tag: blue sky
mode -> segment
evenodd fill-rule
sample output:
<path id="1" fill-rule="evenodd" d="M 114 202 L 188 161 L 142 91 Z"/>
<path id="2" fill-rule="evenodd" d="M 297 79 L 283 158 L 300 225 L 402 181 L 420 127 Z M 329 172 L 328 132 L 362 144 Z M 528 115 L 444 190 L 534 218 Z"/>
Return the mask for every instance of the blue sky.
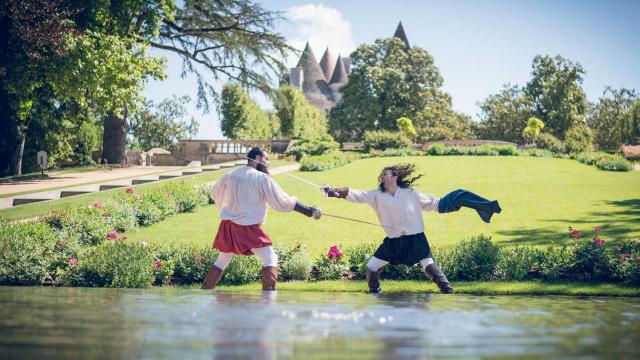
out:
<path id="1" fill-rule="evenodd" d="M 522 85 L 529 80 L 532 60 L 536 54 L 560 55 L 581 64 L 586 71 L 583 84 L 589 100 L 596 101 L 606 86 L 634 88 L 640 91 L 640 1 L 399 1 L 333 1 L 313 2 L 281 1 L 261 1 L 267 9 L 281 11 L 288 20 L 279 23 L 277 29 L 294 47 L 301 48 L 308 39 L 319 60 L 327 45 L 336 57 L 338 53 L 347 54 L 362 43 L 372 43 L 375 39 L 392 36 L 398 22 L 402 20 L 410 45 L 424 48 L 432 55 L 444 79 L 444 88 L 452 97 L 454 109 L 477 118 L 478 102 L 499 91 L 503 84 L 510 83 Z M 200 123 L 199 139 L 217 139 L 222 137 L 218 115 L 214 109 L 206 115 L 195 108 L 196 86 L 193 78 L 180 79 L 181 64 L 179 58 L 153 50 L 151 54 L 167 56 L 167 80 L 147 83 L 144 95 L 156 102 L 173 95 L 189 95 L 194 100 L 189 107 L 191 113 Z M 255 96 L 263 108 L 271 107 L 269 103 L 261 96 Z M 286 61 L 293 66 L 297 59 L 293 57 Z"/>

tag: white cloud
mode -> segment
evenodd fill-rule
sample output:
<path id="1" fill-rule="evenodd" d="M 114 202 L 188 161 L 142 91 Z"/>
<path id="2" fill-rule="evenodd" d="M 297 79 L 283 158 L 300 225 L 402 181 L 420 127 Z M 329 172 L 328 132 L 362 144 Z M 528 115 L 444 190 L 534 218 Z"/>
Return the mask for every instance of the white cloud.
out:
<path id="1" fill-rule="evenodd" d="M 288 44 L 299 50 L 303 50 L 306 43 L 308 41 L 318 61 L 319 61 L 327 47 L 336 59 L 339 53 L 343 56 L 348 56 L 355 48 L 351 26 L 348 21 L 344 19 L 342 13 L 336 9 L 320 4 L 305 4 L 287 9 L 286 16 L 294 25 L 294 34 L 289 38 Z M 298 55 L 288 57 L 287 62 L 288 66 L 293 67 L 297 63 L 299 56 Z"/>

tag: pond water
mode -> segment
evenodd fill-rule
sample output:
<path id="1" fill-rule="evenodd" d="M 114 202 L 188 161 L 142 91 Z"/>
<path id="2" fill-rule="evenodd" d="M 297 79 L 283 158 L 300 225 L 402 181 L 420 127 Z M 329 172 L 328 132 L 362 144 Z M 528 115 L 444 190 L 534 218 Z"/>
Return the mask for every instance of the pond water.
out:
<path id="1" fill-rule="evenodd" d="M 284 358 L 377 358 L 381 359 L 416 358 L 640 358 L 640 299 L 595 297 L 583 298 L 550 296 L 546 297 L 381 294 L 294 292 L 249 292 L 207 291 L 179 288 L 117 289 L 16 287 L 0 287 L 0 358 L 96 358 L 252 358 L 261 359 Z"/>

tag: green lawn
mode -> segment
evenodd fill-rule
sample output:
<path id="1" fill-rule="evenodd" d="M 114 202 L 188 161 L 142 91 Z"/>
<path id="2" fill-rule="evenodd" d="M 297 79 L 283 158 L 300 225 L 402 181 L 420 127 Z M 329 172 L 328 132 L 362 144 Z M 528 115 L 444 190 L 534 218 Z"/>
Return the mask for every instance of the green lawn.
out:
<path id="1" fill-rule="evenodd" d="M 425 156 L 402 158 L 374 158 L 357 161 L 346 166 L 323 172 L 298 172 L 294 173 L 318 184 L 342 185 L 363 189 L 370 189 L 376 187 L 376 178 L 382 167 L 402 161 L 415 162 L 421 172 L 425 174 L 418 187 L 423 192 L 441 196 L 455 189 L 464 188 L 500 202 L 503 212 L 495 215 L 491 224 L 484 224 L 474 211 L 467 209 L 448 214 L 424 213 L 426 233 L 433 247 L 449 247 L 465 238 L 482 233 L 490 235 L 499 245 L 544 245 L 561 242 L 568 225 L 583 231 L 592 231 L 595 226 L 602 226 L 601 236 L 609 245 L 624 239 L 640 239 L 640 172 L 634 171 L 621 173 L 602 171 L 569 159 L 521 157 L 501 157 L 453 156 L 439 157 Z M 380 243 L 384 235 L 382 228 L 326 217 L 316 222 L 297 213 L 279 213 L 270 209 L 265 227 L 276 245 L 291 246 L 298 242 L 304 244 L 312 255 L 325 253 L 332 244 L 347 246 L 365 242 Z M 218 210 L 213 206 L 206 206 L 195 213 L 178 215 L 164 222 L 126 234 L 131 240 L 145 240 L 155 243 L 182 242 L 205 246 L 211 244 L 219 223 Z M 341 200 L 324 198 L 319 191 L 284 174 L 275 177 L 285 190 L 307 204 L 319 204 L 326 213 L 377 222 L 374 212 L 366 204 L 354 204 Z"/>
<path id="2" fill-rule="evenodd" d="M 554 295 L 577 296 L 623 296 L 636 297 L 640 296 L 640 288 L 613 284 L 603 284 L 572 282 L 506 281 L 493 281 L 491 282 L 453 282 L 452 284 L 457 294 L 488 295 Z M 277 283 L 277 291 L 284 291 L 349 292 L 368 292 L 366 281 L 342 280 L 307 282 L 298 281 L 284 282 Z M 439 293 L 437 288 L 432 282 L 404 281 L 382 280 L 381 286 L 384 293 Z M 226 286 L 222 285 L 216 289 L 227 291 L 258 291 L 262 288 L 258 282 L 245 285 Z"/>
<path id="3" fill-rule="evenodd" d="M 117 192 L 123 191 L 124 187 L 115 189 L 82 195 L 73 196 L 61 199 L 18 206 L 17 207 L 0 210 L 0 219 L 13 220 L 24 218 L 31 218 L 48 214 L 51 209 L 69 206 L 79 206 L 88 205 L 96 201 L 103 201 L 114 197 Z M 137 191 L 142 191 L 160 186 L 165 183 L 170 182 L 181 182 L 194 185 L 204 184 L 217 179 L 227 172 L 234 168 L 229 168 L 190 176 L 177 179 L 173 179 L 150 183 L 131 186 Z M 292 164 L 293 162 L 282 160 L 271 161 L 271 167 L 283 166 Z"/>

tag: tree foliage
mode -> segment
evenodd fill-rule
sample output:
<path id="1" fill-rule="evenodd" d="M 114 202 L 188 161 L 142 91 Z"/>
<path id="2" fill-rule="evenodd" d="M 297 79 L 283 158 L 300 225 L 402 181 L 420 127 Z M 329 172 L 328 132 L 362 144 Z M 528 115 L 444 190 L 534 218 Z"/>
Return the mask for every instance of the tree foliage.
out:
<path id="1" fill-rule="evenodd" d="M 433 57 L 426 51 L 416 46 L 407 51 L 403 42 L 398 38 L 377 39 L 374 44 L 361 45 L 351 54 L 352 68 L 348 83 L 340 89 L 343 95 L 342 101 L 331 111 L 330 130 L 339 140 L 359 140 L 365 130 L 397 130 L 395 120 L 401 117 L 408 117 L 416 120 L 415 124 L 419 137 L 422 125 L 416 115 L 435 103 L 439 106 L 450 104 L 448 97 L 441 89 L 443 79 L 434 63 Z"/>
<path id="2" fill-rule="evenodd" d="M 295 139 L 309 139 L 319 137 L 327 133 L 327 119 L 325 113 L 321 110 L 309 103 L 300 89 L 292 86 L 283 86 L 278 91 L 278 93 L 274 101 L 274 105 L 279 122 L 281 134 L 286 138 Z"/>
<path id="3" fill-rule="evenodd" d="M 223 87 L 220 106 L 221 124 L 222 134 L 228 138 L 235 139 L 268 140 L 272 138 L 272 129 L 269 122 L 270 118 L 268 114 L 259 108 L 256 102 L 249 97 L 242 89 L 240 85 L 235 83 L 228 83 Z"/>
<path id="4" fill-rule="evenodd" d="M 155 105 L 152 101 L 145 101 L 142 108 L 131 117 L 130 130 L 131 142 L 144 151 L 157 147 L 166 149 L 171 151 L 175 150 L 178 140 L 183 139 L 190 139 L 197 134 L 199 125 L 195 118 L 191 117 L 189 122 L 182 120 L 189 115 L 184 105 L 191 101 L 188 96 L 178 97 L 174 96 L 173 98 L 167 98 Z"/>
<path id="5" fill-rule="evenodd" d="M 588 108 L 588 102 L 584 91 L 581 85 L 585 71 L 579 63 L 573 62 L 558 55 L 554 57 L 548 55 L 544 56 L 539 55 L 534 58 L 532 65 L 532 77 L 524 89 L 524 93 L 532 102 L 532 114 L 543 121 L 549 131 L 559 138 L 563 140 L 568 129 L 575 125 L 585 125 Z"/>

